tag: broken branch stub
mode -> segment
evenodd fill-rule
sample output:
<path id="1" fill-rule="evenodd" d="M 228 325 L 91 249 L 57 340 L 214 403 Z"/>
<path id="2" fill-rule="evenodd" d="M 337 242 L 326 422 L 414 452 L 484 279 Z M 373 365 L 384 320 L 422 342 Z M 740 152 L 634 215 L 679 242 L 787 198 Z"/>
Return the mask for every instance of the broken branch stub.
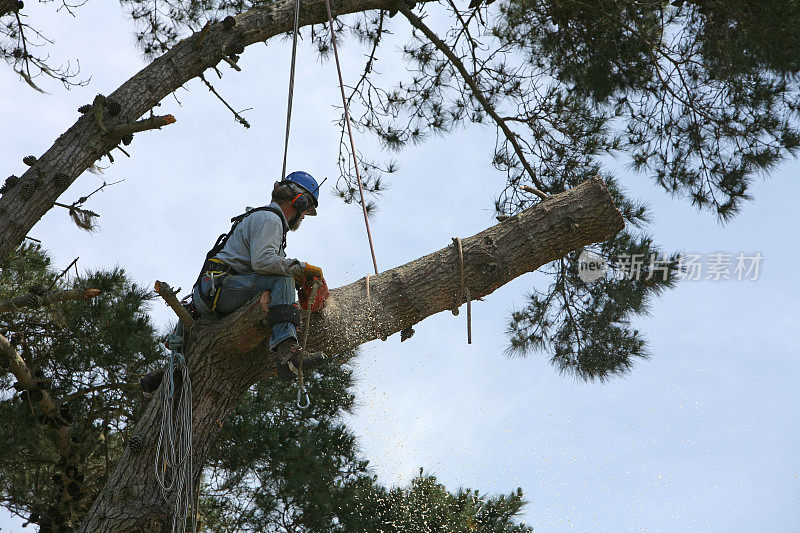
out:
<path id="1" fill-rule="evenodd" d="M 161 296 L 171 309 L 175 312 L 179 319 L 183 322 L 187 329 L 191 329 L 194 325 L 194 321 L 192 317 L 189 313 L 178 300 L 175 292 L 169 284 L 156 280 L 154 287 L 155 291 Z"/>

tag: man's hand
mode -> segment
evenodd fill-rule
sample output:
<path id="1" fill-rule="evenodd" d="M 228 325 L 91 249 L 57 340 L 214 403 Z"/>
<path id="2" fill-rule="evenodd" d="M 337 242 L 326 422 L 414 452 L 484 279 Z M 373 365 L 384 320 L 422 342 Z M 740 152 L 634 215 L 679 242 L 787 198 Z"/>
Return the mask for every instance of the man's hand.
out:
<path id="1" fill-rule="evenodd" d="M 310 264 L 311 263 L 306 263 L 305 268 L 303 273 L 303 277 L 310 280 L 314 278 L 323 279 L 323 273 L 321 268 Z"/>

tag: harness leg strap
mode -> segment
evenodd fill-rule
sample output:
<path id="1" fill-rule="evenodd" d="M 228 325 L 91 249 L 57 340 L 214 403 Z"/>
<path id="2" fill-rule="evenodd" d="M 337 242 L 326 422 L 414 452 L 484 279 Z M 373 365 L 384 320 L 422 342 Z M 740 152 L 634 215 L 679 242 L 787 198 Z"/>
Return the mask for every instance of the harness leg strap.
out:
<path id="1" fill-rule="evenodd" d="M 295 305 L 285 304 L 278 304 L 269 307 L 269 314 L 268 321 L 270 326 L 273 326 L 278 323 L 287 322 L 293 323 L 296 327 L 301 325 L 301 316 L 299 308 Z"/>

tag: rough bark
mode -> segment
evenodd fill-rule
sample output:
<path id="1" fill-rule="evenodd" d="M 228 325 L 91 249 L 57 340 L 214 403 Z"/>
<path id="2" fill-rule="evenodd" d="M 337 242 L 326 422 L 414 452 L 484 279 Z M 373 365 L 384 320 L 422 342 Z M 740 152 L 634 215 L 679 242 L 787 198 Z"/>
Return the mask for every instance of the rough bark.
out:
<path id="1" fill-rule="evenodd" d="M 106 99 L 121 105 L 115 116 L 105 116 L 103 120 L 106 132 L 97 124 L 92 112 L 85 113 L 11 186 L 6 191 L 0 199 L 0 264 L 21 243 L 25 236 L 76 178 L 120 142 L 122 133 L 116 127 L 133 122 L 182 85 L 219 63 L 228 55 L 241 52 L 241 48 L 290 31 L 293 27 L 293 0 L 279 0 L 265 7 L 250 10 L 235 17 L 236 25 L 229 31 L 220 23 L 211 24 L 207 29 L 184 39 L 120 86 Z M 332 0 L 332 7 L 337 15 L 393 7 L 393 0 Z M 325 22 L 327 18 L 324 0 L 301 0 L 300 21 L 301 26 Z"/>
<path id="2" fill-rule="evenodd" d="M 615 207 L 602 180 L 596 177 L 567 192 L 554 196 L 519 214 L 472 237 L 463 239 L 464 281 L 473 298 L 483 297 L 522 274 L 530 272 L 583 246 L 608 239 L 624 227 L 623 219 Z M 308 343 L 310 349 L 337 355 L 369 341 L 401 331 L 436 313 L 455 308 L 459 303 L 459 263 L 457 249 L 453 245 L 370 278 L 371 303 L 367 301 L 365 279 L 333 290 L 324 310 L 313 315 Z M 275 374 L 274 363 L 263 349 L 267 340 L 268 292 L 221 321 L 197 320 L 193 329 L 186 356 L 190 366 L 193 394 L 193 437 L 195 480 L 199 477 L 207 453 L 227 416 L 231 413 L 242 394 L 254 383 Z M 160 389 L 145 411 L 135 430 L 135 436 L 143 445 L 141 452 L 125 451 L 103 490 L 88 513 L 80 530 L 88 532 L 153 531 L 162 525 L 167 512 L 154 476 L 153 460 L 161 413 Z"/>

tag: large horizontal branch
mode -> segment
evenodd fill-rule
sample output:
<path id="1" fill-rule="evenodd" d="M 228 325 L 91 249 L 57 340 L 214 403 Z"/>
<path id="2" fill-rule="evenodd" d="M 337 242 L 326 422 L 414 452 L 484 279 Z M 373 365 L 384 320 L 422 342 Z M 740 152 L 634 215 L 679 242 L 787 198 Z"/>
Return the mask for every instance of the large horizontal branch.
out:
<path id="1" fill-rule="evenodd" d="M 100 294 L 101 289 L 70 289 L 68 290 L 54 291 L 40 295 L 30 294 L 19 296 L 4 302 L 0 302 L 0 313 L 28 309 L 33 309 L 46 306 L 55 303 L 74 300 L 84 300 L 92 298 Z"/>
<path id="2" fill-rule="evenodd" d="M 125 82 L 106 99 L 119 105 L 119 112 L 112 117 L 104 117 L 104 127 L 110 132 L 122 124 L 130 124 L 157 105 L 162 99 L 209 68 L 215 66 L 226 56 L 239 53 L 245 47 L 291 31 L 293 27 L 294 0 L 278 0 L 266 6 L 252 9 L 235 17 L 235 25 L 231 30 L 223 22 L 215 23 L 183 40 Z M 76 178 L 96 161 L 115 147 L 120 137 L 102 131 L 91 113 L 86 113 L 79 118 L 20 178 L 0 199 L 0 264 L 21 243 L 25 236 Z M 393 0 L 331 0 L 333 8 L 338 15 L 378 9 L 388 9 L 394 6 Z M 325 0 L 300 0 L 300 26 L 322 23 L 327 20 Z"/>
<path id="3" fill-rule="evenodd" d="M 474 299 L 485 296 L 515 278 L 560 258 L 572 250 L 607 239 L 623 229 L 624 223 L 601 178 L 594 178 L 568 191 L 551 197 L 513 217 L 474 236 L 462 239 L 464 262 L 464 284 Z M 312 316 L 307 347 L 331 354 L 342 354 L 361 344 L 399 332 L 434 314 L 452 309 L 461 303 L 458 250 L 452 245 L 401 266 L 370 277 L 370 301 L 364 279 L 332 290 L 324 310 Z M 244 392 L 257 381 L 275 375 L 275 365 L 266 348 L 269 334 L 268 319 L 269 293 L 263 294 L 221 321 L 197 320 L 189 338 L 187 355 L 192 379 L 193 401 L 193 450 L 195 465 L 195 480 L 199 479 L 206 456 L 225 419 L 233 410 Z M 163 387 L 148 406 L 137 425 L 134 438 L 142 445 L 141 451 L 126 450 L 80 529 L 93 532 L 140 530 L 156 530 L 165 519 L 166 509 L 153 473 L 153 461 L 161 415 Z"/>

